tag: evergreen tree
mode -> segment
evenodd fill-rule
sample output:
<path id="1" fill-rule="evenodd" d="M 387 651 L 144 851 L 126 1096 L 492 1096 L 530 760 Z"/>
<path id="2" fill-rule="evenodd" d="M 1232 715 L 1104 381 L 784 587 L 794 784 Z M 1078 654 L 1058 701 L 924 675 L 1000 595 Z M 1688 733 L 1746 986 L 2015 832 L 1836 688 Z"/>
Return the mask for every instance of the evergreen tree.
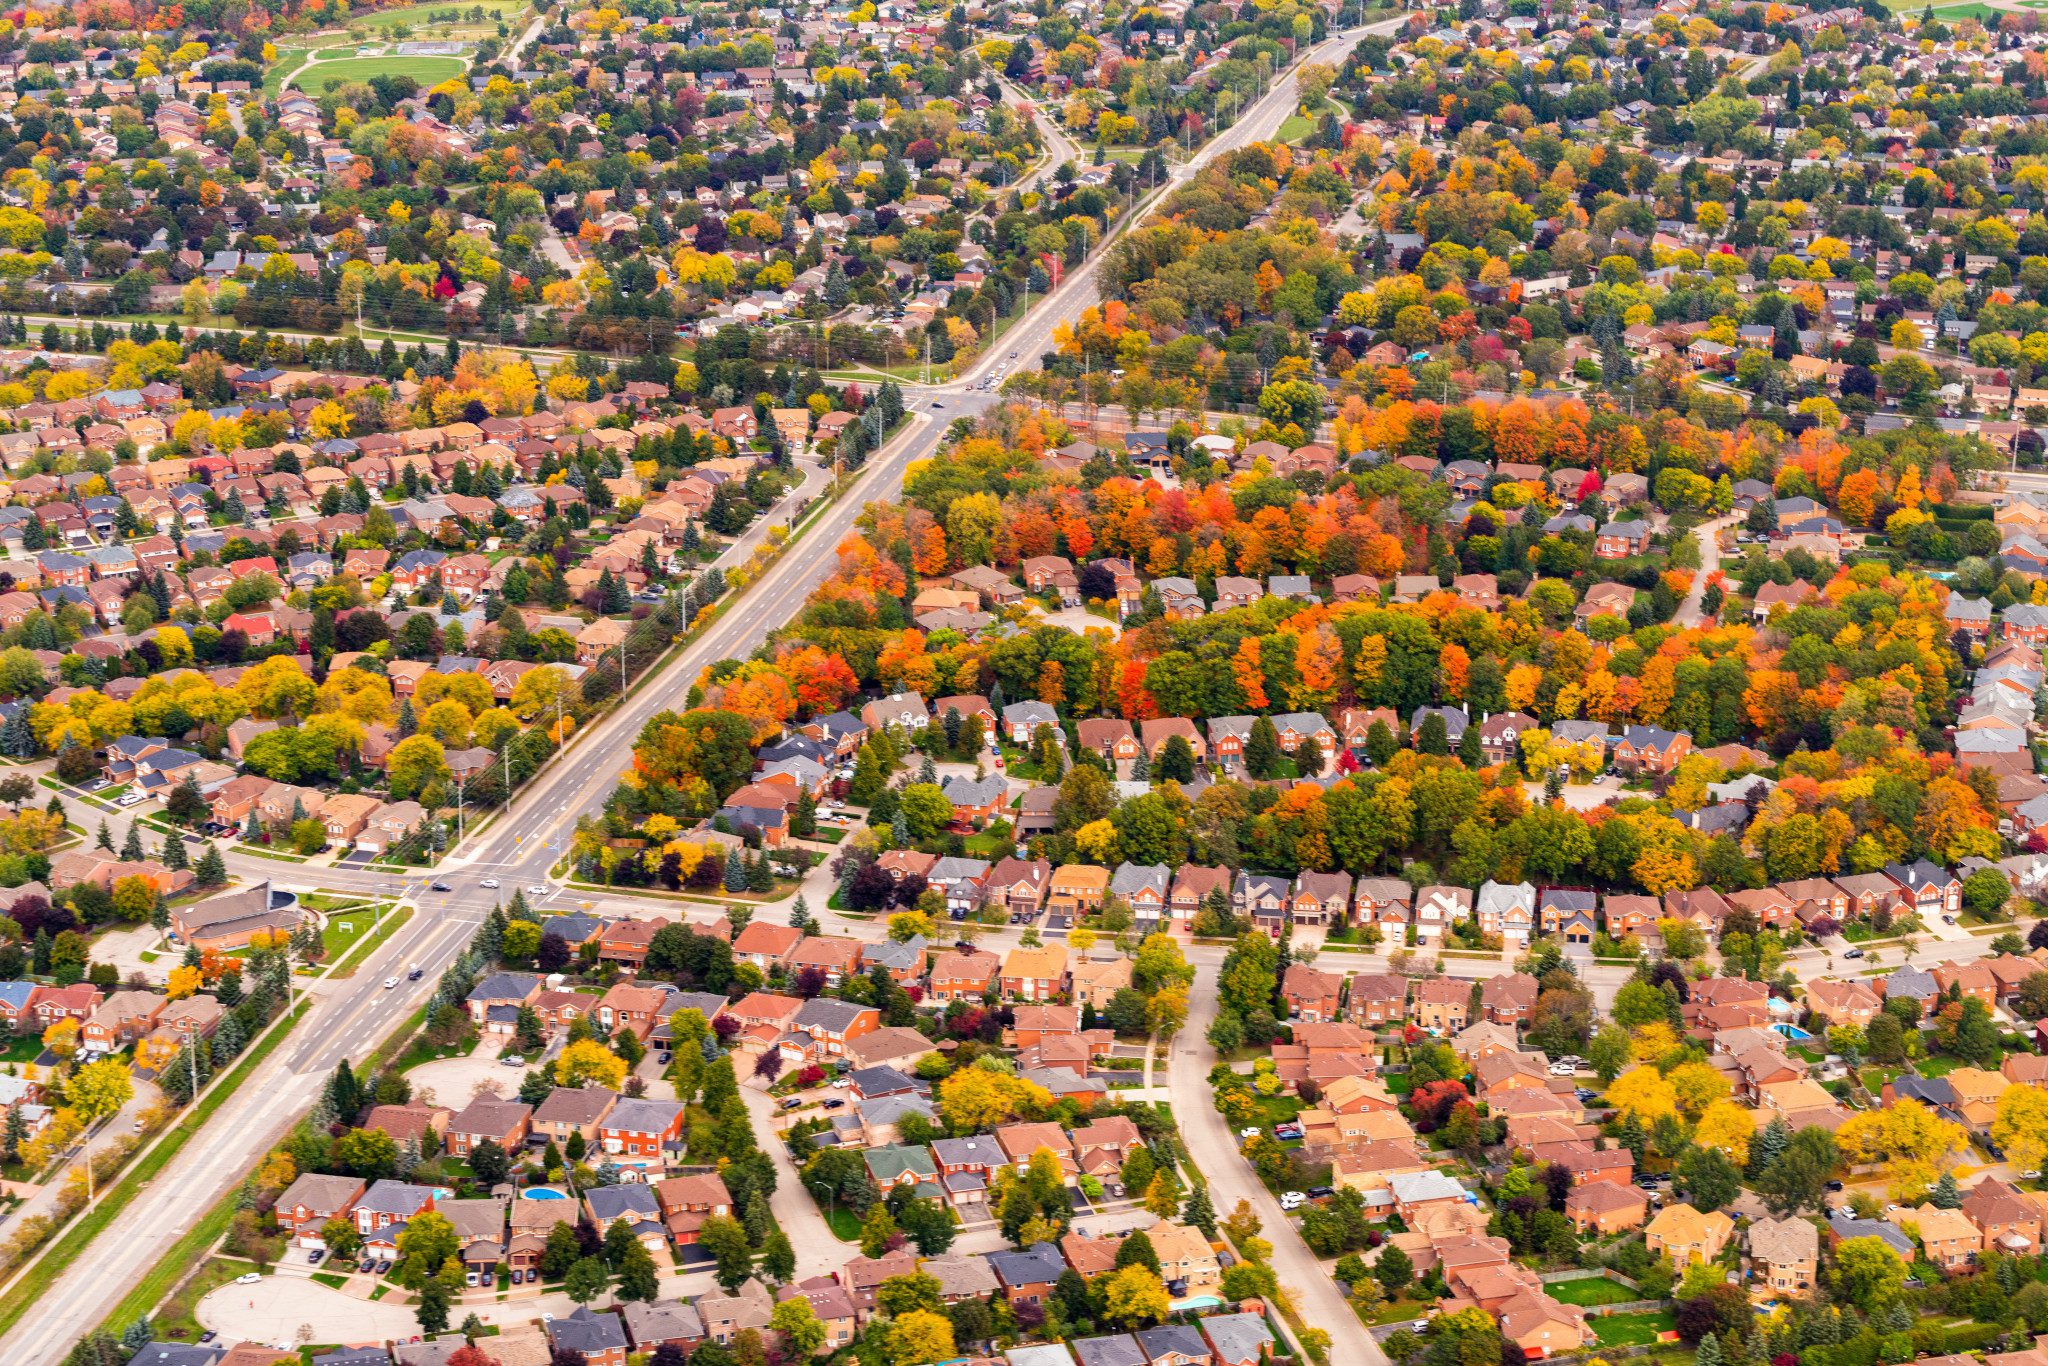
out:
<path id="1" fill-rule="evenodd" d="M 725 889 L 729 892 L 742 892 L 748 889 L 749 882 L 748 867 L 741 851 L 737 846 L 728 852 L 724 882 Z"/>
<path id="2" fill-rule="evenodd" d="M 211 887 L 222 885 L 226 880 L 226 871 L 221 853 L 215 845 L 209 841 L 194 871 L 196 880 L 200 886 Z"/>
<path id="3" fill-rule="evenodd" d="M 1724 1366 L 1724 1357 L 1716 1334 L 1708 1333 L 1699 1342 L 1697 1350 L 1697 1366 Z"/>
<path id="4" fill-rule="evenodd" d="M 166 868 L 175 871 L 181 871 L 189 868 L 189 861 L 183 839 L 175 834 L 165 834 L 161 860 Z"/>
<path id="5" fill-rule="evenodd" d="M 758 894 L 772 893 L 774 886 L 774 872 L 768 856 L 764 851 L 748 869 L 748 890 Z"/>
<path id="6" fill-rule="evenodd" d="M 115 852 L 115 847 L 108 824 L 103 817 L 99 824 L 96 839 L 97 846 L 110 852 Z"/>
<path id="7" fill-rule="evenodd" d="M 811 933 L 816 927 L 816 922 L 809 909 L 806 898 L 799 892 L 792 906 L 789 923 L 791 927 L 805 933 Z"/>
<path id="8" fill-rule="evenodd" d="M 1929 1198 L 1931 1204 L 1938 1209 L 1949 1210 L 1959 1209 L 1962 1203 L 1957 1183 L 1952 1172 L 1944 1172 Z"/>
<path id="9" fill-rule="evenodd" d="M 121 849 L 121 857 L 126 862 L 142 862 L 146 857 L 146 851 L 141 839 L 139 823 L 131 823 Z"/>

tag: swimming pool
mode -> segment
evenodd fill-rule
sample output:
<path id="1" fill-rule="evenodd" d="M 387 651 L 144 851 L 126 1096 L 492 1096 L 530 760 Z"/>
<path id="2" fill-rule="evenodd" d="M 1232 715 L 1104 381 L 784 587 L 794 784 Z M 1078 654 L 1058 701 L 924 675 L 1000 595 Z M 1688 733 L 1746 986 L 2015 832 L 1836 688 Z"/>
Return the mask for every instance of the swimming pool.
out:
<path id="1" fill-rule="evenodd" d="M 1785 1022 L 1771 1024 L 1772 1029 L 1791 1041 L 1803 1041 L 1812 1038 L 1812 1034 L 1796 1025 Z"/>
<path id="2" fill-rule="evenodd" d="M 521 1194 L 523 1199 L 539 1201 L 562 1200 L 569 1198 L 564 1192 L 550 1188 L 542 1187 L 526 1189 Z"/>

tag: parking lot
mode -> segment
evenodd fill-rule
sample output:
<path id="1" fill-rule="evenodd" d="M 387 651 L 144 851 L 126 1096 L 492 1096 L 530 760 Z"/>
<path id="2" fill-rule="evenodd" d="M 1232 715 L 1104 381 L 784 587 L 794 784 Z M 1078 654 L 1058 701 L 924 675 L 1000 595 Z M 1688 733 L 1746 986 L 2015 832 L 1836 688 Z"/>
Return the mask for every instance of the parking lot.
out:
<path id="1" fill-rule="evenodd" d="M 231 1340 L 249 1341 L 281 1348 L 294 1348 L 300 1341 L 339 1342 L 405 1338 L 419 1330 L 412 1307 L 392 1302 L 393 1297 L 376 1302 L 355 1298 L 309 1278 L 271 1276 L 250 1285 L 228 1284 L 208 1294 L 196 1307 L 197 1322 Z"/>
<path id="2" fill-rule="evenodd" d="M 422 1064 L 408 1073 L 416 1100 L 424 1090 L 432 1094 L 433 1103 L 459 1110 L 487 1087 L 493 1094 L 510 1095 L 516 1091 L 525 1074 L 525 1068 L 507 1066 L 496 1056 L 502 1041 L 487 1038 L 467 1057 L 441 1059 Z"/>

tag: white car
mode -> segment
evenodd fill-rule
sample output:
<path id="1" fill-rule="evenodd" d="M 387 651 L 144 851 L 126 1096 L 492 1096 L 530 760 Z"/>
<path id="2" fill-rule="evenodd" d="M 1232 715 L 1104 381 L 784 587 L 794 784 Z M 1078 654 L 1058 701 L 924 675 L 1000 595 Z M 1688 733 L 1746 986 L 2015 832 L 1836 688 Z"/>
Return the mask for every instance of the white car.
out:
<path id="1" fill-rule="evenodd" d="M 495 878 L 486 878 L 481 880 L 479 885 L 484 888 L 491 889 L 497 889 L 500 885 L 499 880 Z"/>
<path id="2" fill-rule="evenodd" d="M 1257 1126 L 1248 1126 L 1240 1130 L 1240 1138 L 1243 1140 L 1248 1140 L 1261 1136 L 1262 1130 Z"/>
<path id="3" fill-rule="evenodd" d="M 1551 1065 L 1548 1070 L 1550 1076 L 1567 1077 L 1574 1075 L 1574 1069 L 1572 1065 L 1561 1061 Z"/>
<path id="4" fill-rule="evenodd" d="M 525 890 L 528 896 L 544 897 L 551 895 L 551 889 L 545 885 L 537 884 L 527 886 Z"/>
<path id="5" fill-rule="evenodd" d="M 395 976 L 386 978 L 382 988 L 388 991 L 396 988 L 399 983 L 399 979 Z"/>
<path id="6" fill-rule="evenodd" d="M 262 1277 L 257 1273 L 246 1273 L 236 1278 L 235 1284 L 240 1285 L 250 1285 L 258 1283 Z"/>
<path id="7" fill-rule="evenodd" d="M 844 1089 L 849 1088 L 851 1084 L 849 1079 L 845 1078 L 836 1078 L 829 1085 L 834 1089 Z"/>

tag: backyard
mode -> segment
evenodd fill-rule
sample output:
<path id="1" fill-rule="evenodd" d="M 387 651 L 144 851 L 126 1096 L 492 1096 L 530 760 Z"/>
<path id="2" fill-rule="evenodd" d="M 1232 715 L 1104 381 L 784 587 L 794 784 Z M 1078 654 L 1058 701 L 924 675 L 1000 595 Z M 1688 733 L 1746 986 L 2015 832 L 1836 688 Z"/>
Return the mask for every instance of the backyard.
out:
<path id="1" fill-rule="evenodd" d="M 1622 1303 L 1641 1298 L 1640 1293 L 1607 1278 L 1597 1276 L 1550 1283 L 1545 1287 L 1550 1296 L 1562 1303 L 1586 1307 Z"/>
<path id="2" fill-rule="evenodd" d="M 1675 1331 L 1674 1316 L 1669 1310 L 1615 1314 L 1591 1318 L 1589 1322 L 1594 1331 L 1597 1342 L 1603 1347 L 1630 1345 L 1644 1345 L 1656 1342 L 1662 1333 Z"/>

